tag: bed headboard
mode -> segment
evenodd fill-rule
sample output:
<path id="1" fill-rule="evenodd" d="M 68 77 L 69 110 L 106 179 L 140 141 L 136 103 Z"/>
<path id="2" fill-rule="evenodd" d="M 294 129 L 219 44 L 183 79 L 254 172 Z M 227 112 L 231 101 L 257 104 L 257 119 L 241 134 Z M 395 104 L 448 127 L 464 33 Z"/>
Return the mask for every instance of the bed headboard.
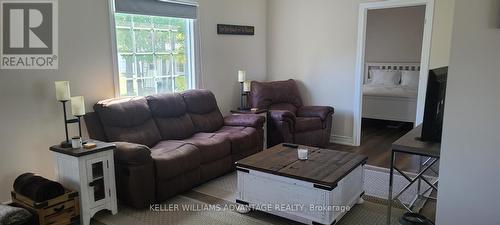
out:
<path id="1" fill-rule="evenodd" d="M 370 77 L 370 70 L 374 69 L 395 70 L 403 70 L 416 71 L 420 71 L 420 62 L 408 63 L 377 63 L 369 62 L 365 64 L 364 79 L 364 84 L 366 84 Z"/>

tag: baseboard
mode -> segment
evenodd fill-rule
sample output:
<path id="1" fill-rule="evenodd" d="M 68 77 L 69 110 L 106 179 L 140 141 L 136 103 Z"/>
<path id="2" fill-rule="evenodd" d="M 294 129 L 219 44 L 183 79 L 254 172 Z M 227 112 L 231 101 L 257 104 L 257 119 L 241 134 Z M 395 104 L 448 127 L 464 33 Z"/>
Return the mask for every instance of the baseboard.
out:
<path id="1" fill-rule="evenodd" d="M 336 135 L 332 135 L 330 138 L 330 142 L 337 144 L 343 145 L 354 146 L 354 139 L 351 137 Z"/>
<path id="2" fill-rule="evenodd" d="M 3 202 L 0 204 L 7 205 L 8 205 L 12 203 L 12 200 L 8 200 L 10 201 Z"/>

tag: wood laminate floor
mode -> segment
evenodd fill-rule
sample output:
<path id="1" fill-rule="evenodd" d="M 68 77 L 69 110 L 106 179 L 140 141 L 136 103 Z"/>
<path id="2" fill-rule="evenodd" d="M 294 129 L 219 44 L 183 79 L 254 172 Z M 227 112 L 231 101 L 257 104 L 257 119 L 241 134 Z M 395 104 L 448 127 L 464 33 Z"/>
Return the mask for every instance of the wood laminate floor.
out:
<path id="1" fill-rule="evenodd" d="M 370 165 L 387 168 L 390 168 L 390 156 L 392 143 L 394 142 L 412 129 L 413 125 L 410 123 L 403 123 L 386 121 L 372 120 L 368 120 L 364 119 L 362 124 L 361 145 L 358 147 L 332 144 L 327 148 L 338 150 L 362 154 L 368 157 L 368 164 Z M 401 169 L 411 172 L 416 172 L 418 169 L 419 158 L 415 156 L 401 154 L 396 156 L 396 166 Z"/>

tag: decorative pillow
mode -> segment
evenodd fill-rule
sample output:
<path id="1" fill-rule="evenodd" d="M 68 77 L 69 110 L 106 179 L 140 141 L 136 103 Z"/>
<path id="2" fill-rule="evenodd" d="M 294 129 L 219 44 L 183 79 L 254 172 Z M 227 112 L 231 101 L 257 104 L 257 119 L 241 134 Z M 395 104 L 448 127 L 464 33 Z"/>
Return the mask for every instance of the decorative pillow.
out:
<path id="1" fill-rule="evenodd" d="M 394 86 L 399 85 L 401 78 L 401 73 L 400 71 L 388 70 L 382 70 L 374 69 L 376 70 L 371 70 L 370 73 L 371 80 L 370 84 L 375 85 L 390 86 Z"/>
<path id="2" fill-rule="evenodd" d="M 419 83 L 419 79 L 420 71 L 402 71 L 401 84 L 402 86 L 406 86 L 411 88 L 414 89 L 418 89 Z"/>

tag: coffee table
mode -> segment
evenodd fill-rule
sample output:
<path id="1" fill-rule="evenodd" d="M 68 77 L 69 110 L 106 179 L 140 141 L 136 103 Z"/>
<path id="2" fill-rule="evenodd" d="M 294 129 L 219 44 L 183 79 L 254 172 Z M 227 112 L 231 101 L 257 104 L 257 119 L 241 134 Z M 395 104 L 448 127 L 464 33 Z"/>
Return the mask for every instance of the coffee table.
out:
<path id="1" fill-rule="evenodd" d="M 238 182 L 238 190 L 236 202 L 242 206 L 262 211 L 307 224 L 334 224 L 341 219 L 354 204 L 361 203 L 364 192 L 364 166 L 367 160 L 366 156 L 346 152 L 303 146 L 299 147 L 309 149 L 308 159 L 303 161 L 298 159 L 297 148 L 286 147 L 281 144 L 236 162 Z"/>

